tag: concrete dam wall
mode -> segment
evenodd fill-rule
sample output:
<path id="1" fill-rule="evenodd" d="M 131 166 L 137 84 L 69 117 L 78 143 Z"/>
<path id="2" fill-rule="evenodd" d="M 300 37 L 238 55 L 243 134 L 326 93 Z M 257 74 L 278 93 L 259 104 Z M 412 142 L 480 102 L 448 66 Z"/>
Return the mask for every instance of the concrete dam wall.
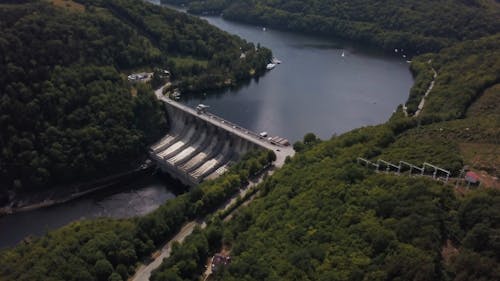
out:
<path id="1" fill-rule="evenodd" d="M 232 163 L 240 159 L 246 152 L 260 148 L 259 142 L 241 136 L 241 132 L 235 134 L 234 130 L 240 130 L 244 133 L 251 134 L 247 131 L 234 125 L 228 126 L 229 122 L 208 113 L 198 113 L 190 108 L 171 100 L 164 100 L 171 126 L 168 134 L 150 148 L 150 154 L 161 170 L 178 179 L 186 185 L 193 186 L 205 179 L 211 179 L 223 174 Z"/>

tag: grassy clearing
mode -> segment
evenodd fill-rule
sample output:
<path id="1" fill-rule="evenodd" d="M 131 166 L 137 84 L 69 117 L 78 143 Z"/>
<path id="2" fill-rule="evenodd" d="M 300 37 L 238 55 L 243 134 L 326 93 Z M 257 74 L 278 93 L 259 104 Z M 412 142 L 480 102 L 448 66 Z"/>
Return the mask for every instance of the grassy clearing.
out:
<path id="1" fill-rule="evenodd" d="M 170 60 L 174 62 L 175 62 L 176 66 L 181 67 L 192 66 L 196 64 L 205 68 L 208 66 L 208 60 L 202 60 L 194 58 L 189 56 L 190 57 L 170 57 Z"/>
<path id="2" fill-rule="evenodd" d="M 134 87 L 133 86 L 130 90 L 130 92 L 132 97 L 136 97 L 138 93 L 138 90 Z"/>
<path id="3" fill-rule="evenodd" d="M 419 166 L 426 162 L 436 165 L 451 171 L 456 175 L 463 166 L 463 161 L 456 142 L 445 137 L 432 136 L 419 134 L 420 132 L 424 132 L 427 128 L 421 130 L 417 129 L 409 132 L 400 137 L 386 149 L 384 151 L 378 158 L 394 163 L 398 163 L 400 161 L 405 161 L 413 164 Z"/>
<path id="4" fill-rule="evenodd" d="M 477 100 L 467 109 L 466 118 L 449 121 L 435 123 L 408 130 L 396 138 L 396 140 L 387 147 L 378 158 L 397 163 L 401 160 L 410 162 L 418 165 L 425 161 L 432 163 L 451 170 L 456 174 L 465 165 L 469 165 L 474 169 L 486 172 L 491 176 L 498 176 L 500 165 L 500 84 L 496 84 L 483 92 Z"/>
<path id="5" fill-rule="evenodd" d="M 496 116 L 500 118 L 500 84 L 496 84 L 486 90 L 480 98 L 471 105 L 467 111 L 466 117 L 472 117 L 486 115 L 492 115 Z"/>
<path id="6" fill-rule="evenodd" d="M 459 146 L 460 152 L 464 159 L 464 163 L 475 169 L 487 171 L 490 174 L 496 176 L 500 176 L 500 144 L 470 143 L 460 143 Z"/>
<path id="7" fill-rule="evenodd" d="M 76 12 L 85 12 L 85 6 L 79 3 L 69 0 L 50 0 L 51 3 L 56 6 L 60 7 Z"/>

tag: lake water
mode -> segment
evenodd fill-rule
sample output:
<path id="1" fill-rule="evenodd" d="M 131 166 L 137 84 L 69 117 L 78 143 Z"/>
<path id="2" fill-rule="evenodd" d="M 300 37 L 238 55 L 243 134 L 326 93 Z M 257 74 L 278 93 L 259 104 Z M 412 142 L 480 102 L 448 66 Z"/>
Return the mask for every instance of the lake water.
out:
<path id="1" fill-rule="evenodd" d="M 227 21 L 219 17 L 203 17 L 210 23 L 230 33 L 238 35 L 247 40 L 272 49 L 273 53 L 282 63 L 262 77 L 238 89 L 222 91 L 215 95 L 193 97 L 184 97 L 181 101 L 193 107 L 200 103 L 210 105 L 209 111 L 244 127 L 258 132 L 266 131 L 273 135 L 283 136 L 292 141 L 300 140 L 307 132 L 312 132 L 323 139 L 329 139 L 334 133 L 339 134 L 363 126 L 384 123 L 399 105 L 406 101 L 413 81 L 407 61 L 395 54 L 385 54 L 372 48 L 360 46 L 341 40 L 328 39 L 274 30 L 257 26 L 248 25 Z"/>
<path id="2" fill-rule="evenodd" d="M 219 17 L 207 17 L 208 22 L 228 32 L 239 35 L 247 40 L 272 49 L 275 56 L 282 61 L 276 68 L 257 80 L 253 80 L 238 89 L 221 91 L 215 94 L 193 98 L 184 97 L 181 101 L 193 107 L 200 103 L 210 104 L 210 111 L 244 127 L 258 132 L 266 131 L 273 135 L 283 136 L 292 141 L 301 139 L 304 134 L 313 132 L 323 139 L 361 126 L 384 123 L 400 103 L 404 103 L 413 82 L 408 65 L 403 58 L 341 40 L 328 39 L 274 30 L 257 26 L 245 25 L 227 21 Z M 101 217 L 128 217 L 148 213 L 175 195 L 171 192 L 175 184 L 155 177 L 142 179 L 121 188 L 119 193 L 111 194 L 100 194 L 49 208 L 0 217 L 0 248 L 11 246 L 31 234 L 39 235 L 78 219 Z"/>

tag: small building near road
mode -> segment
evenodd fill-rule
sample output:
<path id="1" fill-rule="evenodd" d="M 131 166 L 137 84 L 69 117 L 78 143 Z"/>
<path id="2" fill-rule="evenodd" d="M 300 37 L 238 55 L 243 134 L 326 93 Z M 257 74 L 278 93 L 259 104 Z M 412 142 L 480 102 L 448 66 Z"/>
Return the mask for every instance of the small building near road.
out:
<path id="1" fill-rule="evenodd" d="M 152 79 L 153 73 L 148 73 L 142 72 L 144 73 L 135 73 L 128 76 L 128 81 L 134 83 L 142 82 L 143 83 L 147 82 Z"/>
<path id="2" fill-rule="evenodd" d="M 480 178 L 478 174 L 474 172 L 470 171 L 468 171 L 465 175 L 465 179 L 467 183 L 468 186 L 472 185 L 476 186 L 480 184 Z"/>
<path id="3" fill-rule="evenodd" d="M 215 254 L 212 259 L 211 265 L 212 271 L 212 272 L 216 272 L 221 266 L 226 266 L 230 264 L 231 262 L 231 257 L 229 256 L 224 256 L 220 254 Z"/>

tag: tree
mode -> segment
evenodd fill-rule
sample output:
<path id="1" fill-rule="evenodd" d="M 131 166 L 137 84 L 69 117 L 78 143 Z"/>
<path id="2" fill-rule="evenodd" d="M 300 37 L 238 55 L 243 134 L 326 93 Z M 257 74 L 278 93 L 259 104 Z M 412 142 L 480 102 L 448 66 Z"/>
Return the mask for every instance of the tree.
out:
<path id="1" fill-rule="evenodd" d="M 270 163 L 276 161 L 276 157 L 277 159 L 275 152 L 271 150 L 269 150 L 267 154 L 267 159 L 268 163 Z"/>
<path id="2" fill-rule="evenodd" d="M 128 278 L 128 273 L 127 268 L 126 266 L 122 264 L 118 264 L 116 268 L 116 273 L 117 273 L 121 276 L 122 280 L 127 280 Z"/>
<path id="3" fill-rule="evenodd" d="M 116 272 L 114 272 L 109 276 L 108 281 L 123 281 L 122 277 Z"/>
<path id="4" fill-rule="evenodd" d="M 113 272 L 113 267 L 109 261 L 105 259 L 102 259 L 97 261 L 94 267 L 95 273 L 96 271 L 96 276 L 99 281 L 107 281 L 110 276 Z"/>
<path id="5" fill-rule="evenodd" d="M 304 150 L 305 148 L 305 147 L 304 143 L 300 141 L 296 141 L 293 145 L 293 149 L 297 152 L 300 152 Z"/>
<path id="6" fill-rule="evenodd" d="M 303 141 L 303 143 L 307 145 L 312 144 L 313 144 L 318 141 L 318 139 L 314 133 L 308 133 L 304 136 Z"/>

